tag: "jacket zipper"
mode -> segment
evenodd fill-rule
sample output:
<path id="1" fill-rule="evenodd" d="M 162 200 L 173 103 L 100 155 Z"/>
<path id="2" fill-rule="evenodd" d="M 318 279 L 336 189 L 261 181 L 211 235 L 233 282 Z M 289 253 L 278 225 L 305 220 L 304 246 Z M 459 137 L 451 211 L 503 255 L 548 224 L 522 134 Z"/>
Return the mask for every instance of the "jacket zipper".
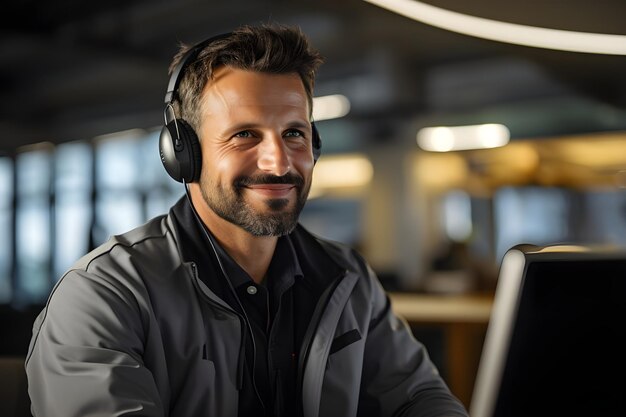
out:
<path id="1" fill-rule="evenodd" d="M 237 368 L 237 379 L 236 384 L 237 390 L 241 390 L 243 386 L 243 375 L 245 367 L 244 363 L 246 335 L 243 322 L 244 320 L 238 312 L 231 308 L 227 308 L 216 302 L 206 295 L 198 285 L 196 280 L 199 280 L 197 268 L 195 263 L 191 261 L 191 265 L 194 279 L 193 283 L 197 290 L 208 303 L 217 308 L 228 313 L 234 313 L 239 318 L 241 325 L 241 340 L 239 350 Z"/>
<path id="2" fill-rule="evenodd" d="M 249 329 L 250 335 L 253 338 L 252 330 L 246 318 L 245 318 L 238 312 L 230 307 L 226 308 L 213 300 L 205 294 L 198 285 L 197 281 L 199 278 L 196 263 L 191 261 L 191 265 L 194 279 L 194 285 L 196 288 L 210 304 L 230 313 L 236 314 L 240 321 L 241 325 L 241 339 L 237 369 L 237 379 L 236 383 L 238 392 L 243 388 L 243 374 L 245 371 L 245 346 L 247 334 L 246 329 L 247 327 Z M 254 340 L 252 340 L 253 349 L 252 378 L 252 387 L 265 413 L 266 406 L 260 395 L 254 378 L 255 374 L 256 350 Z"/>
<path id="3" fill-rule="evenodd" d="M 300 350 L 298 361 L 297 388 L 297 397 L 301 401 L 303 392 L 304 368 L 308 358 L 313 339 L 319 325 L 322 316 L 332 296 L 339 284 L 348 272 L 344 270 L 338 275 L 332 283 L 322 294 L 316 306 L 308 328 L 304 336 L 302 345 L 304 348 Z"/>

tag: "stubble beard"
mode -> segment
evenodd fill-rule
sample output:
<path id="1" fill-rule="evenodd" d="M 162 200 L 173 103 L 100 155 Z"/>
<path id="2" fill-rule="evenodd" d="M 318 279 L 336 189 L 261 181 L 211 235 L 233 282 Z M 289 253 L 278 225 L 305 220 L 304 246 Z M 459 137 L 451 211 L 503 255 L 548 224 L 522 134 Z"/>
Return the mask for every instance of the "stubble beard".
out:
<path id="1" fill-rule="evenodd" d="M 223 219 L 240 227 L 254 236 L 283 236 L 293 231 L 297 225 L 300 214 L 306 202 L 311 183 L 305 184 L 303 178 L 292 173 L 282 177 L 267 175 L 255 177 L 239 177 L 235 179 L 229 188 L 225 188 L 221 183 L 211 180 L 205 170 L 201 175 L 200 184 L 200 189 L 204 200 L 211 210 Z M 297 198 L 293 209 L 287 209 L 290 199 L 268 199 L 264 201 L 268 210 L 267 212 L 261 212 L 249 204 L 245 199 L 243 193 L 245 185 L 258 184 L 265 183 L 292 183 L 296 185 Z"/>

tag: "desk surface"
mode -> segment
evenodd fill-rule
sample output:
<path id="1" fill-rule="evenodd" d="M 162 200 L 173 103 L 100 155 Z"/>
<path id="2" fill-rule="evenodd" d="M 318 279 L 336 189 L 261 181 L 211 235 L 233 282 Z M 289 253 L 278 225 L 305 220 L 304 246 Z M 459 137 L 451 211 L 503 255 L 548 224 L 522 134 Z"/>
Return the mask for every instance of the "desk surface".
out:
<path id="1" fill-rule="evenodd" d="M 388 293 L 392 303 L 392 308 L 397 315 L 404 318 L 411 326 L 440 326 L 444 333 L 445 348 L 444 361 L 447 372 L 445 378 L 451 390 L 463 403 L 467 408 L 469 406 L 485 333 L 490 317 L 493 301 L 493 295 L 464 294 L 460 295 L 447 295 L 400 293 Z"/>
<path id="2" fill-rule="evenodd" d="M 410 323 L 488 323 L 493 302 L 493 295 L 434 295 L 393 292 L 389 294 L 394 312 L 405 319 Z"/>

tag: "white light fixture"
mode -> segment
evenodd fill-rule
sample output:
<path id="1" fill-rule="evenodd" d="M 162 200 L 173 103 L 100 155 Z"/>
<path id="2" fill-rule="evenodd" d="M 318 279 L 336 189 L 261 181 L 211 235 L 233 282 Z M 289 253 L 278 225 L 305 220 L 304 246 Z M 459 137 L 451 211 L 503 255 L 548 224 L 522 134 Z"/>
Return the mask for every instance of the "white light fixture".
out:
<path id="1" fill-rule="evenodd" d="M 313 98 L 313 120 L 318 121 L 339 118 L 347 115 L 350 109 L 350 102 L 347 97 L 337 94 L 336 95 L 332 95 L 316 97 Z"/>
<path id="2" fill-rule="evenodd" d="M 504 146 L 509 142 L 510 136 L 509 130 L 506 126 L 499 124 L 484 124 L 482 125 L 459 126 L 449 127 L 429 127 L 419 130 L 417 136 L 417 142 L 420 148 L 428 151 L 439 152 L 443 152 L 463 150 L 492 148 Z"/>
<path id="3" fill-rule="evenodd" d="M 467 15 L 437 7 L 413 0 L 364 0 L 366 1 L 423 23 L 454 32 L 490 40 L 533 47 L 576 52 L 615 55 L 626 55 L 626 36 L 619 35 L 570 31 L 544 28 L 504 22 Z"/>

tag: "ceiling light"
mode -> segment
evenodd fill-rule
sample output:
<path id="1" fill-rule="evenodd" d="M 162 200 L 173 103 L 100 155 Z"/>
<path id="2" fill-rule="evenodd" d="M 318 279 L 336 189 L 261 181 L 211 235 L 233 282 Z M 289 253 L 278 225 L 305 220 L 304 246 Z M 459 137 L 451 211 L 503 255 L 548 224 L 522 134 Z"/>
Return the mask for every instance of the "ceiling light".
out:
<path id="1" fill-rule="evenodd" d="M 332 95 L 317 97 L 313 98 L 313 121 L 319 121 L 343 117 L 350 111 L 350 102 L 347 97 L 337 94 L 336 95 Z"/>
<path id="2" fill-rule="evenodd" d="M 467 15 L 437 7 L 413 0 L 364 0 L 366 1 L 423 23 L 454 32 L 486 39 L 502 42 L 533 47 L 576 52 L 617 55 L 626 55 L 626 36 L 622 35 L 581 32 L 544 28 L 504 22 Z"/>
<path id="3" fill-rule="evenodd" d="M 461 150 L 494 148 L 506 145 L 509 141 L 510 137 L 509 129 L 505 126 L 500 124 L 484 124 L 482 125 L 459 126 L 449 127 L 429 127 L 419 130 L 417 136 L 417 142 L 420 148 L 424 150 L 438 152 L 444 152 Z"/>

